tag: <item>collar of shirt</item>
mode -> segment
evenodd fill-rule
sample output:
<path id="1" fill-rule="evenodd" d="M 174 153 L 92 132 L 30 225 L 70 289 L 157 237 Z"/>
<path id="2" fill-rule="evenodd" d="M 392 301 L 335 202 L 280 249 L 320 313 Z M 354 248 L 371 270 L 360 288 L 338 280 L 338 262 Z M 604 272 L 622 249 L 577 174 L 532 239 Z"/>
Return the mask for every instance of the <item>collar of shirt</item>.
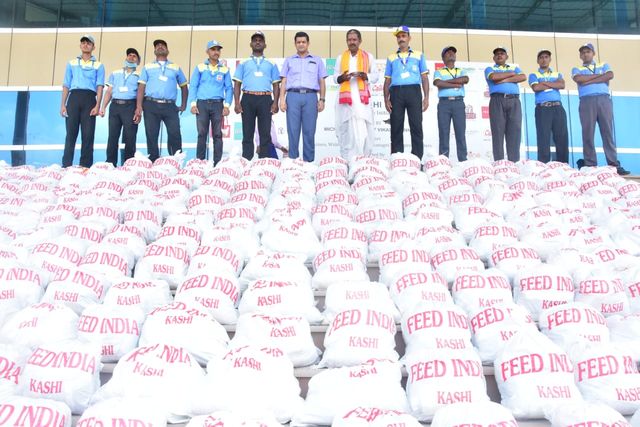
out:
<path id="1" fill-rule="evenodd" d="M 307 53 L 304 57 L 301 56 L 297 53 L 292 56 L 295 58 L 299 58 L 303 59 L 308 58 L 312 58 L 315 56 L 308 52 Z"/>
<path id="2" fill-rule="evenodd" d="M 260 63 L 266 60 L 265 55 L 259 56 L 250 55 L 250 59 L 251 58 L 256 62 L 259 64 Z"/>
<path id="3" fill-rule="evenodd" d="M 400 48 L 398 48 L 396 52 L 398 56 L 404 55 L 408 55 L 412 53 L 413 53 L 413 49 L 410 47 L 407 48 L 409 49 L 405 52 L 401 52 Z"/>
<path id="4" fill-rule="evenodd" d="M 553 69 L 550 67 L 545 71 L 542 70 L 544 69 L 539 68 L 538 71 L 540 74 L 551 74 L 553 73 Z"/>
<path id="5" fill-rule="evenodd" d="M 89 60 L 86 60 L 82 59 L 82 55 L 78 55 L 77 58 L 77 59 L 83 63 L 95 62 L 97 60 L 95 56 L 92 55 Z"/>
<path id="6" fill-rule="evenodd" d="M 583 66 L 586 66 L 597 65 L 597 62 L 594 60 L 590 61 L 592 62 L 587 63 L 583 63 Z"/>
<path id="7" fill-rule="evenodd" d="M 215 71 L 219 69 L 218 68 L 222 66 L 221 62 L 219 60 L 218 63 L 215 65 L 211 64 L 210 60 L 208 59 L 207 58 L 204 62 L 211 71 Z"/>
<path id="8" fill-rule="evenodd" d="M 511 67 L 509 66 L 511 65 L 507 64 L 502 65 L 494 64 L 493 68 L 498 69 L 508 69 Z"/>

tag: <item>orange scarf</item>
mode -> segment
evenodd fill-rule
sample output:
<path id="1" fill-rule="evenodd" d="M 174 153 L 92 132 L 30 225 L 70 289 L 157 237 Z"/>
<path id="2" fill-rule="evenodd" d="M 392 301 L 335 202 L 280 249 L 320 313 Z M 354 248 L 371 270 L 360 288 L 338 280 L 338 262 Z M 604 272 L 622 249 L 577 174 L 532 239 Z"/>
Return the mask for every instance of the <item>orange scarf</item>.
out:
<path id="1" fill-rule="evenodd" d="M 339 98 L 339 103 L 352 105 L 350 82 L 351 81 L 347 80 L 340 84 Z M 364 50 L 359 49 L 357 53 L 357 72 L 368 72 L 369 68 L 369 56 Z M 368 82 L 361 78 L 358 78 L 358 88 L 361 102 L 366 105 L 369 103 L 370 94 Z M 340 67 L 341 73 L 348 72 L 349 70 L 349 65 L 351 54 L 349 50 L 346 50 L 342 55 Z"/>

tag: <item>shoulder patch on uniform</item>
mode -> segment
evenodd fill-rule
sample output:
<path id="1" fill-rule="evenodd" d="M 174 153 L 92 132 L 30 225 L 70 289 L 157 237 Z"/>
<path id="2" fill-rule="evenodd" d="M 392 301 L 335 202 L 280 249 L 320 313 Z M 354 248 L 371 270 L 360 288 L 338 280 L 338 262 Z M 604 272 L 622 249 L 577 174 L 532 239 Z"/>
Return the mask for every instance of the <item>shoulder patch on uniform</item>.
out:
<path id="1" fill-rule="evenodd" d="M 73 59 L 69 61 L 69 65 L 76 66 L 78 65 L 78 61 L 77 59 Z"/>
<path id="2" fill-rule="evenodd" d="M 201 63 L 197 65 L 197 69 L 201 72 L 205 71 L 207 67 L 207 65 L 203 63 Z"/>
<path id="3" fill-rule="evenodd" d="M 101 65 L 102 67 L 102 63 L 98 61 L 95 61 L 93 65 L 94 69 L 96 69 L 100 68 Z"/>
<path id="4" fill-rule="evenodd" d="M 229 70 L 229 68 L 224 66 L 220 67 L 219 66 L 219 71 L 222 73 L 227 73 Z"/>
<path id="5" fill-rule="evenodd" d="M 179 65 L 178 65 L 174 63 L 171 63 L 167 65 L 167 68 L 174 69 L 174 70 L 178 70 L 180 68 Z"/>
<path id="6" fill-rule="evenodd" d="M 392 62 L 397 58 L 397 54 L 395 52 L 394 54 L 390 54 L 387 59 Z"/>
<path id="7" fill-rule="evenodd" d="M 154 63 L 150 63 L 145 65 L 145 69 L 153 69 L 160 68 L 159 64 Z"/>

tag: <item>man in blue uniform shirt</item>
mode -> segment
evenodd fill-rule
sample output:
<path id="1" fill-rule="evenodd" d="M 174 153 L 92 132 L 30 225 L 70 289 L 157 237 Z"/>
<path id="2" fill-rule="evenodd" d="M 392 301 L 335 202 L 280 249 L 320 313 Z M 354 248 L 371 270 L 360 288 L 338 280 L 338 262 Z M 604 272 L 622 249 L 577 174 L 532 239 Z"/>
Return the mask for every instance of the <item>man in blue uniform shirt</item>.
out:
<path id="1" fill-rule="evenodd" d="M 405 111 L 407 112 L 411 137 L 412 153 L 422 160 L 424 149 L 422 122 L 422 112 L 426 111 L 429 105 L 428 101 L 429 91 L 428 71 L 425 58 L 422 52 L 412 49 L 409 45 L 411 40 L 410 31 L 407 26 L 400 26 L 394 32 L 398 46 L 396 53 L 389 55 L 387 59 L 385 71 L 385 82 L 383 88 L 386 109 L 391 115 L 390 119 L 391 129 L 391 153 L 404 152 L 404 143 L 403 139 Z M 422 97 L 421 86 L 424 95 Z"/>
<path id="2" fill-rule="evenodd" d="M 434 76 L 434 84 L 438 89 L 438 93 L 439 101 L 438 106 L 439 154 L 449 157 L 450 135 L 450 130 L 452 120 L 455 133 L 457 157 L 460 162 L 467 160 L 467 150 L 465 134 L 466 128 L 466 116 L 464 100 L 465 92 L 464 85 L 468 83 L 469 79 L 467 75 L 466 70 L 455 67 L 457 49 L 453 46 L 447 46 L 443 50 L 441 54 L 445 67 L 435 71 Z"/>
<path id="3" fill-rule="evenodd" d="M 539 161 L 547 163 L 551 160 L 550 139 L 552 133 L 556 149 L 556 160 L 568 164 L 568 140 L 567 117 L 561 102 L 560 90 L 565 88 L 565 82 L 561 73 L 553 71 L 550 67 L 551 57 L 551 52 L 545 49 L 538 52 L 537 61 L 540 69 L 529 75 L 529 84 L 535 93 L 535 101 L 536 105 L 535 112 L 537 143 L 537 156 Z"/>
<path id="4" fill-rule="evenodd" d="M 158 140 L 161 122 L 165 124 L 168 136 L 167 143 L 167 150 L 170 156 L 182 149 L 182 140 L 180 130 L 179 112 L 182 113 L 186 109 L 188 95 L 187 80 L 181 68 L 176 64 L 168 60 L 169 49 L 166 41 L 159 39 L 153 42 L 155 61 L 143 67 L 139 80 L 139 86 L 137 96 L 136 120 L 140 120 L 140 116 L 144 110 L 145 129 L 147 141 L 147 149 L 150 161 L 155 161 L 160 155 Z M 181 106 L 177 107 L 176 102 L 178 85 L 181 89 Z"/>
<path id="5" fill-rule="evenodd" d="M 222 129 L 223 116 L 228 116 L 233 94 L 230 72 L 226 65 L 220 63 L 220 55 L 223 47 L 218 41 L 212 40 L 207 43 L 206 50 L 208 59 L 194 67 L 190 82 L 191 86 L 190 92 L 192 97 L 191 112 L 196 115 L 196 121 L 198 134 L 196 155 L 197 159 L 205 159 L 207 152 L 207 143 L 210 127 L 212 130 L 214 147 L 213 160 L 215 166 L 221 160 L 223 148 Z"/>
<path id="6" fill-rule="evenodd" d="M 526 77 L 519 67 L 506 64 L 508 57 L 507 49 L 503 47 L 498 47 L 493 50 L 493 58 L 495 65 L 485 68 L 485 77 L 489 87 L 490 97 L 489 111 L 490 115 L 490 125 L 492 136 L 493 160 L 504 160 L 504 146 L 506 140 L 507 159 L 516 163 L 520 158 L 522 112 L 519 97 L 519 90 L 518 83 L 525 81 Z"/>
<path id="7" fill-rule="evenodd" d="M 105 76 L 104 65 L 95 59 L 92 53 L 95 48 L 95 39 L 90 35 L 83 35 L 80 40 L 80 46 L 81 54 L 67 63 L 64 78 L 60 112 L 61 116 L 66 118 L 66 133 L 65 146 L 62 161 L 62 167 L 72 166 L 76 142 L 80 129 L 82 142 L 81 147 L 80 166 L 88 168 L 93 164 L 93 151 L 95 132 L 95 123 L 101 104 Z"/>
<path id="8" fill-rule="evenodd" d="M 242 114 L 242 125 L 243 131 L 242 150 L 244 158 L 251 160 L 254 155 L 254 133 L 257 119 L 260 142 L 259 153 L 260 158 L 275 156 L 275 150 L 271 138 L 271 115 L 278 113 L 279 89 L 280 77 L 277 65 L 264 57 L 264 51 L 266 47 L 265 34 L 257 30 L 251 37 L 250 45 L 252 49 L 252 55 L 240 63 L 236 69 L 234 76 L 234 109 L 237 114 Z M 242 91 L 242 99 L 239 98 Z"/>
<path id="9" fill-rule="evenodd" d="M 318 112 L 323 112 L 325 105 L 325 80 L 327 73 L 322 59 L 309 53 L 309 35 L 304 32 L 297 32 L 294 37 L 294 41 L 297 53 L 285 59 L 281 73 L 281 90 L 283 94 L 280 98 L 280 110 L 286 112 L 288 136 L 289 142 L 289 158 L 299 158 L 299 142 L 301 130 L 303 135 L 303 161 L 312 162 L 315 157 L 315 136 Z"/>
<path id="10" fill-rule="evenodd" d="M 584 160 L 578 160 L 578 167 L 587 166 L 597 166 L 597 158 L 594 139 L 596 121 L 598 124 L 603 143 L 603 148 L 607 164 L 616 167 L 619 175 L 628 175 L 629 171 L 625 170 L 620 164 L 617 158 L 617 149 L 613 134 L 613 107 L 609 92 L 609 82 L 614 76 L 609 64 L 594 62 L 595 50 L 591 43 L 587 43 L 579 48 L 580 57 L 583 62 L 582 66 L 572 68 L 572 78 L 577 83 L 580 101 L 579 106 L 579 112 L 582 129 L 583 149 Z"/>
<path id="11" fill-rule="evenodd" d="M 110 75 L 109 80 L 106 84 L 107 88 L 100 112 L 101 117 L 104 117 L 107 107 L 110 103 L 108 124 L 109 128 L 109 133 L 106 152 L 106 161 L 117 167 L 119 141 L 121 132 L 124 145 L 122 164 L 128 159 L 134 156 L 136 149 L 136 140 L 139 120 L 134 121 L 139 74 L 137 70 L 140 60 L 138 51 L 134 48 L 127 48 L 126 57 L 122 68 L 116 70 Z"/>

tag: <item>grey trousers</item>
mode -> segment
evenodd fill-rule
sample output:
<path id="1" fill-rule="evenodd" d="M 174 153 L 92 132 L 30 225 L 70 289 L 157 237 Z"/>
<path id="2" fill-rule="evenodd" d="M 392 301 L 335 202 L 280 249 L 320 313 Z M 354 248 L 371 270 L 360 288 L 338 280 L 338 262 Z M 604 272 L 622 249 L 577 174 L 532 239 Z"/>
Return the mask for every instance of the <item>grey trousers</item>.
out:
<path id="1" fill-rule="evenodd" d="M 584 96 L 580 98 L 579 109 L 580 120 L 582 128 L 583 150 L 584 161 L 585 166 L 597 166 L 597 158 L 594 140 L 596 121 L 599 127 L 606 159 L 608 165 L 619 166 L 616 144 L 613 138 L 613 109 L 611 99 L 609 95 L 597 95 L 593 96 Z"/>
<path id="2" fill-rule="evenodd" d="M 450 135 L 451 121 L 453 124 L 456 141 L 456 148 L 458 161 L 467 161 L 467 148 L 465 135 L 466 125 L 466 120 L 465 105 L 463 99 L 455 100 L 449 100 L 445 98 L 439 101 L 437 109 L 437 116 L 439 132 L 439 154 L 449 157 L 450 153 Z"/>
<path id="3" fill-rule="evenodd" d="M 492 136 L 493 157 L 495 161 L 504 159 L 504 143 L 506 140 L 506 148 L 508 160 L 515 162 L 519 161 L 520 157 L 521 131 L 522 115 L 520 98 L 506 98 L 498 96 L 491 96 L 489 107 L 490 117 L 490 125 Z"/>

